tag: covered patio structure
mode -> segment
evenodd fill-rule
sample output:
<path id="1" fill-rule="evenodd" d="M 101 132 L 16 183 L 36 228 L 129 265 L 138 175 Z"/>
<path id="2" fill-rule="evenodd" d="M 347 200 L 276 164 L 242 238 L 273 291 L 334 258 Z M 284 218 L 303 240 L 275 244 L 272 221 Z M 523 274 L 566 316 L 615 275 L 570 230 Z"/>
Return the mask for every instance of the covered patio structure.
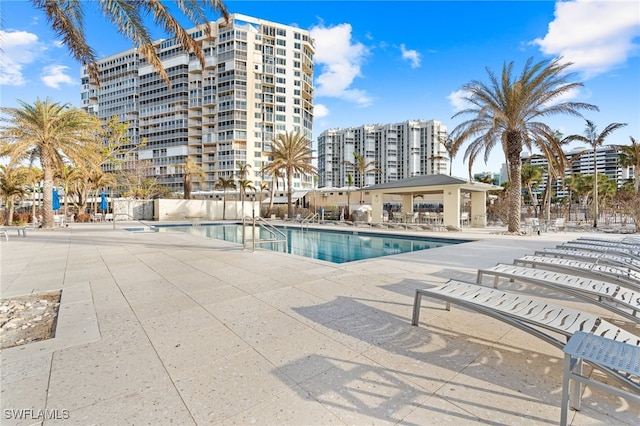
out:
<path id="1" fill-rule="evenodd" d="M 470 211 L 468 219 L 473 226 L 484 227 L 486 223 L 486 192 L 503 188 L 479 182 L 472 182 L 459 178 L 441 174 L 433 175 L 418 176 L 406 179 L 394 181 L 368 187 L 364 189 L 370 193 L 372 205 L 372 220 L 380 223 L 383 219 L 383 207 L 385 196 L 390 195 L 401 195 L 402 203 L 401 213 L 405 214 L 414 213 L 414 204 L 416 196 L 436 196 L 440 196 L 443 207 L 442 222 L 443 226 L 461 226 L 461 194 L 470 193 Z"/>

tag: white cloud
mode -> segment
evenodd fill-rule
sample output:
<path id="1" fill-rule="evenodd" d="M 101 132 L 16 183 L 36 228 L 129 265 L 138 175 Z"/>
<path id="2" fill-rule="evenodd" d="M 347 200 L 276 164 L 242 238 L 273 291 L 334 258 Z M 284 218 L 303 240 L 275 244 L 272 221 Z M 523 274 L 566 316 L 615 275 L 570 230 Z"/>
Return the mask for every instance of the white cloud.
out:
<path id="1" fill-rule="evenodd" d="M 542 38 L 535 39 L 532 43 L 539 46 L 542 52 L 549 55 L 562 56 L 564 60 L 574 63 L 573 69 L 583 73 L 586 79 L 605 72 L 624 62 L 631 56 L 638 53 L 639 48 L 638 44 L 634 44 L 634 38 L 640 36 L 640 16 L 637 2 L 621 0 L 616 1 L 590 0 L 577 0 L 573 1 L 557 1 L 555 11 L 555 19 L 549 24 L 547 34 Z"/>
<path id="2" fill-rule="evenodd" d="M 69 67 L 62 65 L 52 65 L 44 67 L 43 72 L 41 79 L 46 86 L 56 89 L 60 89 L 61 84 L 72 85 L 76 84 L 73 80 L 67 73 Z"/>
<path id="3" fill-rule="evenodd" d="M 35 34 L 23 31 L 6 31 L 0 30 L 0 39 L 2 42 L 2 48 L 0 51 L 0 85 L 7 85 L 20 86 L 26 84 L 27 81 L 23 74 L 23 70 L 24 66 L 35 62 L 45 49 L 44 45 L 40 42 Z"/>
<path id="4" fill-rule="evenodd" d="M 329 115 L 329 109 L 323 104 L 315 104 L 314 107 L 314 119 L 317 118 L 321 118 L 325 117 Z"/>
<path id="5" fill-rule="evenodd" d="M 464 90 L 460 89 L 449 94 L 448 98 L 451 106 L 456 113 L 462 110 L 472 107 L 473 105 L 466 100 L 467 97 L 469 97 L 470 93 Z"/>
<path id="6" fill-rule="evenodd" d="M 321 25 L 311 28 L 310 33 L 315 42 L 316 49 L 314 59 L 316 66 L 320 69 L 320 73 L 316 80 L 316 96 L 334 97 L 350 101 L 362 106 L 369 106 L 372 100 L 364 90 L 354 89 L 351 86 L 355 78 L 361 76 L 361 65 L 369 51 L 362 43 L 352 43 L 351 36 L 352 27 L 348 24 L 341 24 L 333 27 L 325 27 Z"/>
<path id="7" fill-rule="evenodd" d="M 421 59 L 420 54 L 415 50 L 407 50 L 404 44 L 400 44 L 400 49 L 402 53 L 402 58 L 405 59 L 409 60 L 411 63 L 411 67 L 414 68 L 418 68 L 420 67 Z"/>

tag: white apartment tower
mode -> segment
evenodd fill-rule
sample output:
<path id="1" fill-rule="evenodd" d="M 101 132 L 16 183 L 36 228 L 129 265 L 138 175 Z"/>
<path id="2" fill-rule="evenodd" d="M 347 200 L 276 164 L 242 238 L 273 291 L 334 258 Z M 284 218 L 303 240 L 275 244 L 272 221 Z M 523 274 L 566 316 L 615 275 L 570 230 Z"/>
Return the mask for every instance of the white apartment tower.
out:
<path id="1" fill-rule="evenodd" d="M 447 153 L 442 142 L 447 137 L 447 128 L 438 120 L 409 120 L 400 123 L 367 125 L 342 129 L 330 129 L 323 132 L 318 136 L 318 157 L 319 187 L 345 187 L 348 183 L 348 175 L 352 174 L 354 186 L 363 187 L 416 176 L 445 173 L 447 168 Z M 363 159 L 365 164 L 370 164 L 364 177 L 358 176 L 356 171 L 348 162 L 354 163 L 354 152 Z"/>
<path id="2" fill-rule="evenodd" d="M 200 27 L 188 31 L 200 44 L 206 57 L 204 70 L 196 57 L 182 49 L 175 39 L 161 40 L 156 43 L 156 48 L 171 82 L 170 88 L 134 48 L 99 61 L 100 88 L 90 78 L 85 66 L 82 70 L 82 107 L 105 122 L 117 115 L 120 122 L 128 123 L 131 148 L 142 143 L 134 152 L 136 161 L 145 160 L 160 183 L 181 192 L 184 165 L 187 158 L 194 160 L 206 172 L 204 181 L 195 184 L 194 191 L 211 191 L 219 177 L 238 179 L 239 164 L 250 164 L 248 179 L 256 185 L 271 180 L 271 176 L 261 176 L 260 169 L 268 160 L 269 143 L 277 133 L 298 131 L 312 143 L 314 44 L 308 31 L 238 14 L 232 14 L 227 24 L 223 18 L 211 23 L 212 33 L 210 40 Z M 295 177 L 295 187 L 312 187 L 312 177 Z"/>

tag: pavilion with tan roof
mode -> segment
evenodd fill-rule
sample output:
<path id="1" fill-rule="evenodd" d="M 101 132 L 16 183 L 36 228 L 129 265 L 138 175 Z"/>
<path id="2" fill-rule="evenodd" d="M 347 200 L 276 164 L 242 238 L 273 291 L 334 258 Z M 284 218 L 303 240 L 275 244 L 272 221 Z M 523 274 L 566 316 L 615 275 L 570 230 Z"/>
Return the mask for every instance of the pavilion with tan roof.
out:
<path id="1" fill-rule="evenodd" d="M 459 178 L 441 174 L 420 176 L 389 182 L 368 187 L 364 189 L 370 194 L 372 206 L 372 221 L 377 222 L 383 221 L 383 201 L 385 197 L 390 195 L 401 196 L 402 200 L 402 213 L 408 214 L 414 212 L 414 199 L 418 196 L 441 197 L 443 208 L 443 225 L 460 227 L 461 211 L 461 194 L 470 193 L 470 219 L 475 226 L 486 226 L 486 191 L 503 189 L 504 188 L 480 182 L 472 182 Z"/>

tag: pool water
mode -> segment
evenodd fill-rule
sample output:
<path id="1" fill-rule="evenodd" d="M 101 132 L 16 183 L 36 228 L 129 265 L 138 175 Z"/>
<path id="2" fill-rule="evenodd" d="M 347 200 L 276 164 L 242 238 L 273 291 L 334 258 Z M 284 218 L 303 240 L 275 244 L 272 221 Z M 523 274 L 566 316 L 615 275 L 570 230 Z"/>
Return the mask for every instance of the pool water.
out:
<path id="1" fill-rule="evenodd" d="M 440 247 L 470 241 L 466 240 L 440 238 L 428 238 L 392 235 L 357 231 L 324 230 L 292 227 L 278 227 L 287 237 L 287 243 L 286 252 L 292 254 L 335 263 L 342 263 Z M 203 225 L 196 226 L 186 225 L 176 225 L 158 226 L 159 232 L 181 232 L 242 244 L 243 238 L 243 226 L 239 224 L 217 224 Z M 285 243 L 263 243 L 256 244 L 256 248 L 267 249 L 285 252 Z M 270 234 L 260 227 L 261 233 L 260 238 L 270 238 Z M 247 229 L 247 235 L 251 235 L 251 229 Z"/>

